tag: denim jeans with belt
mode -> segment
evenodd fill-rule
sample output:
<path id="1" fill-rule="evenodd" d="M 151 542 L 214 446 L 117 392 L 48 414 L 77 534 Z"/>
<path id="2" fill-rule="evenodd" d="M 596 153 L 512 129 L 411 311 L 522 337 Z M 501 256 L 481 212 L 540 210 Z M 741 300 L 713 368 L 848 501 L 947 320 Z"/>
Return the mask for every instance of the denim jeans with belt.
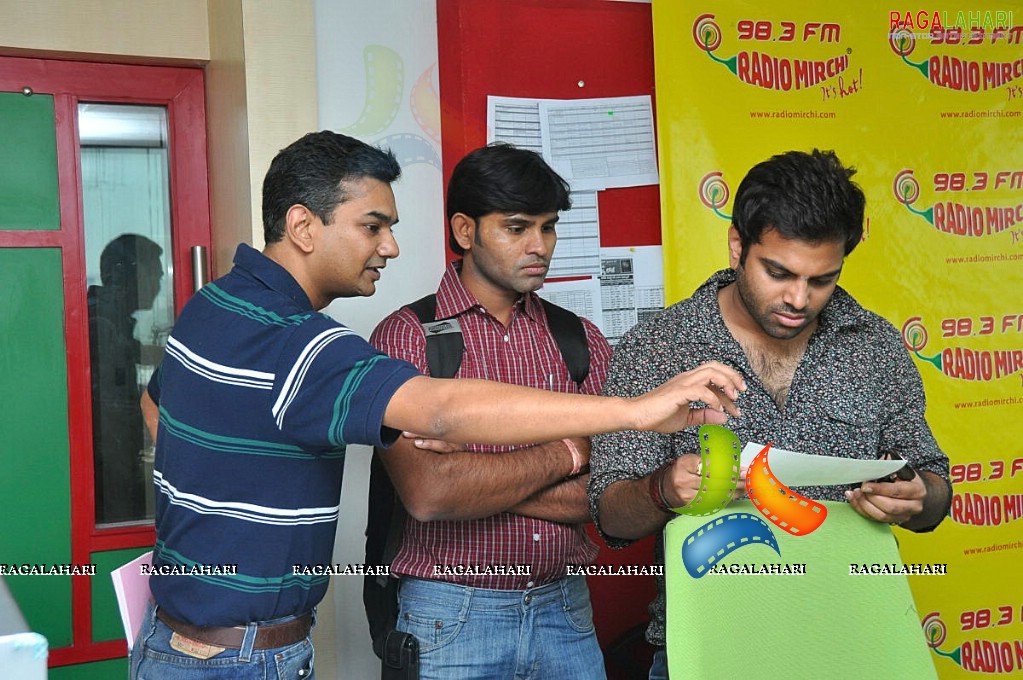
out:
<path id="1" fill-rule="evenodd" d="M 156 608 L 150 605 L 133 646 L 130 657 L 130 679 L 136 680 L 313 680 L 313 646 L 310 637 L 284 647 L 260 650 L 252 650 L 257 628 L 254 623 L 249 625 L 241 649 L 228 649 L 208 659 L 197 658 L 174 649 L 170 645 L 172 630 L 156 616 Z M 266 622 L 266 624 L 283 623 L 293 617 Z"/>
<path id="2" fill-rule="evenodd" d="M 413 634 L 420 642 L 420 680 L 501 680 L 556 679 L 561 680 L 602 680 L 606 677 L 602 654 L 595 636 L 588 590 L 583 576 L 571 576 L 547 585 L 522 591 L 505 591 L 465 587 L 443 582 L 404 577 L 400 584 L 398 630 Z"/>

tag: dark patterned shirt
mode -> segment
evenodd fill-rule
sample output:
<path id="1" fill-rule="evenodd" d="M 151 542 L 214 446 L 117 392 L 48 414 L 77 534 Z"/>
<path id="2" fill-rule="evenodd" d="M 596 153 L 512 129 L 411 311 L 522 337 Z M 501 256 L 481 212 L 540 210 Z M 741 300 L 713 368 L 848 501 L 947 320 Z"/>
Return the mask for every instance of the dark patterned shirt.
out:
<path id="1" fill-rule="evenodd" d="M 784 410 L 780 409 L 753 370 L 743 350 L 724 324 L 717 298 L 718 290 L 736 279 L 735 271 L 728 269 L 716 273 L 688 299 L 675 304 L 657 316 L 634 327 L 616 347 L 604 389 L 606 395 L 629 397 L 639 395 L 675 376 L 714 359 L 732 367 L 744 377 L 748 387 L 737 402 L 743 413 L 739 418 L 729 417 L 725 425 L 745 444 L 751 441 L 809 454 L 873 460 L 886 451 L 897 453 L 916 469 L 932 471 L 948 481 L 949 465 L 947 456 L 939 448 L 924 417 L 925 401 L 921 379 L 896 329 L 883 318 L 863 308 L 843 289 L 837 287 L 822 313 L 794 375 Z M 697 452 L 697 427 L 670 435 L 632 430 L 593 437 L 589 494 L 591 512 L 600 530 L 596 504 L 607 487 L 620 480 L 642 478 L 683 454 Z M 652 619 L 646 635 L 652 644 L 664 646 L 664 579 L 657 577 L 658 594 L 650 609 Z M 818 500 L 845 501 L 844 492 L 859 485 L 793 487 L 799 493 Z M 654 558 L 663 565 L 663 538 L 657 538 Z M 611 547 L 622 547 L 629 542 L 602 533 Z"/>

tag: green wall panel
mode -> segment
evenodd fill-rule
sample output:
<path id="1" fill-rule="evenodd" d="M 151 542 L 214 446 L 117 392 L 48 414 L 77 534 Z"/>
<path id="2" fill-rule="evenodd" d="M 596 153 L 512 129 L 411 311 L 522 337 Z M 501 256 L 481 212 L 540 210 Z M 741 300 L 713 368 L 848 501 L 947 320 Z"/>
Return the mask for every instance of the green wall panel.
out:
<path id="1" fill-rule="evenodd" d="M 149 547 L 92 553 L 91 561 L 96 565 L 96 575 L 92 580 L 92 620 L 94 641 L 118 640 L 124 638 L 124 629 L 122 625 L 110 574 L 112 570 L 117 568 L 151 549 Z"/>
<path id="2" fill-rule="evenodd" d="M 49 95 L 26 96 L 20 93 L 0 93 L 0 230 L 59 230 L 58 181 L 53 97 Z"/>
<path id="3" fill-rule="evenodd" d="M 128 678 L 129 665 L 127 657 L 113 660 L 61 667 L 48 669 L 48 680 L 123 680 Z"/>
<path id="4" fill-rule="evenodd" d="M 0 513 L 5 527 L 0 532 L 0 563 L 69 564 L 71 557 L 70 496 L 67 373 L 63 319 L 63 296 L 60 250 L 51 248 L 0 248 L 0 370 L 4 386 L 0 391 Z M 4 576 L 31 629 L 47 637 L 51 649 L 71 644 L 71 576 Z"/>

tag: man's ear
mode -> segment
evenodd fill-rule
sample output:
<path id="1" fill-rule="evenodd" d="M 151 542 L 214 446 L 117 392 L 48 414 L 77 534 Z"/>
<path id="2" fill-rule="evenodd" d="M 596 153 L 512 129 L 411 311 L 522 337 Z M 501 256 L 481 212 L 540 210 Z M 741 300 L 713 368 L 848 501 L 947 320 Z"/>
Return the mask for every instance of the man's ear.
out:
<path id="1" fill-rule="evenodd" d="M 463 213 L 455 213 L 450 220 L 450 227 L 452 235 L 458 244 L 466 251 L 470 251 L 474 242 L 475 236 L 475 232 L 477 228 L 476 221 Z"/>
<path id="2" fill-rule="evenodd" d="M 736 228 L 731 226 L 728 233 L 729 266 L 733 269 L 738 269 L 740 262 L 742 251 L 742 247 L 741 238 Z"/>
<path id="3" fill-rule="evenodd" d="M 284 237 L 294 244 L 299 250 L 305 253 L 313 252 L 317 230 L 320 226 L 316 217 L 305 205 L 297 204 L 289 208 L 285 217 L 285 232 Z"/>

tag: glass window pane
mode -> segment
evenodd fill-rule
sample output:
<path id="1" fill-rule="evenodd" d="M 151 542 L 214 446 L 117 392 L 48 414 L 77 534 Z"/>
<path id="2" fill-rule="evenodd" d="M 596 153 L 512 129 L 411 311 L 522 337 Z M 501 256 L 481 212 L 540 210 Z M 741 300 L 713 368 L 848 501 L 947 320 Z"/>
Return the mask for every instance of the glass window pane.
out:
<path id="1" fill-rule="evenodd" d="M 79 120 L 91 362 L 96 513 L 97 527 L 153 519 L 152 459 L 154 449 L 143 424 L 139 400 L 155 367 L 160 361 L 173 321 L 173 283 L 166 109 L 156 106 L 79 104 Z"/>

